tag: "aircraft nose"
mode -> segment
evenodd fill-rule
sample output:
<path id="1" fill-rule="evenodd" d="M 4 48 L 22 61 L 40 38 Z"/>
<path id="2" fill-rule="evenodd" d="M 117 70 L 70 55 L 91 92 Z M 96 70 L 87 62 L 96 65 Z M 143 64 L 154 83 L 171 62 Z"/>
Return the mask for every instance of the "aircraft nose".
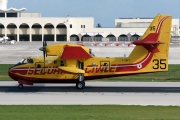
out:
<path id="1" fill-rule="evenodd" d="M 13 69 L 14 68 L 9 68 L 8 73 L 8 75 L 11 76 L 9 77 L 14 76 Z"/>
<path id="2" fill-rule="evenodd" d="M 11 68 L 9 68 L 8 73 L 8 74 L 10 77 L 12 73 L 11 72 Z"/>
<path id="3" fill-rule="evenodd" d="M 16 80 L 15 74 L 12 72 L 12 68 L 11 67 L 8 71 L 8 73 L 9 77 L 13 79 L 14 80 Z"/>
<path id="4" fill-rule="evenodd" d="M 8 73 L 8 75 L 12 74 L 12 73 L 11 70 L 12 72 L 11 68 L 9 68 Z"/>

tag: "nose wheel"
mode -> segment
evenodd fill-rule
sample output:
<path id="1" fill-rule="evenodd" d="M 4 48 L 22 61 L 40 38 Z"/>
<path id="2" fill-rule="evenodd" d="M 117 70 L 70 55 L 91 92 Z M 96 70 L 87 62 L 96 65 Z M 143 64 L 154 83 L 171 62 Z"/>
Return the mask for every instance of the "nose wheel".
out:
<path id="1" fill-rule="evenodd" d="M 23 84 L 19 84 L 18 88 L 21 89 L 23 89 Z"/>

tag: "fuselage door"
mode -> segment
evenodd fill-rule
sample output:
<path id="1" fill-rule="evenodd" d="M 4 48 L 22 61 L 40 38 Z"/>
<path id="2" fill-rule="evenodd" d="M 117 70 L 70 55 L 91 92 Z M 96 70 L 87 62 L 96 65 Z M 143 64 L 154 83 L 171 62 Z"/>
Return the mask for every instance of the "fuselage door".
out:
<path id="1" fill-rule="evenodd" d="M 45 69 L 44 62 L 36 62 L 35 65 L 35 75 L 37 73 L 39 75 L 45 74 Z M 39 74 L 40 73 L 42 74 Z"/>
<path id="2" fill-rule="evenodd" d="M 84 62 L 82 62 L 78 61 L 78 68 L 84 70 Z"/>
<path id="3" fill-rule="evenodd" d="M 109 72 L 110 68 L 110 61 L 100 61 L 100 70 L 103 72 Z"/>

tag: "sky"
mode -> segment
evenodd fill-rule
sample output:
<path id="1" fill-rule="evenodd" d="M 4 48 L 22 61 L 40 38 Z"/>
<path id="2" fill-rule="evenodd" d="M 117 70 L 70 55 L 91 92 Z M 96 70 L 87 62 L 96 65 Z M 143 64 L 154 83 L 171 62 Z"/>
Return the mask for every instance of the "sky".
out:
<path id="1" fill-rule="evenodd" d="M 18 9 L 23 8 L 27 8 L 26 12 L 40 12 L 42 15 L 42 17 L 68 17 L 66 16 L 73 17 L 93 17 L 95 21 L 95 28 L 98 23 L 100 23 L 102 27 L 114 27 L 115 21 L 115 19 L 122 18 L 137 18 L 135 17 L 152 18 L 159 13 L 162 14 L 169 14 L 173 16 L 173 18 L 175 18 L 180 19 L 180 0 L 8 0 L 8 8 L 12 7 Z"/>

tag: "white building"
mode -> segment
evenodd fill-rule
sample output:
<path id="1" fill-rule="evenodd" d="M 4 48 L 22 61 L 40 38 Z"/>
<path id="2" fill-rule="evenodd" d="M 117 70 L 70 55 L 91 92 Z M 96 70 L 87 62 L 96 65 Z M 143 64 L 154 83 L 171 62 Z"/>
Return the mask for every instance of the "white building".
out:
<path id="1" fill-rule="evenodd" d="M 117 19 L 115 21 L 115 27 L 113 28 L 95 28 L 94 25 L 94 18 L 92 17 L 41 17 L 41 13 L 24 13 L 25 9 L 27 8 L 17 9 L 13 8 L 7 9 L 7 5 L 8 1 L 6 0 L 0 0 L 0 37 L 7 36 L 11 39 L 19 41 L 41 41 L 44 39 L 47 41 L 103 41 L 133 41 L 138 39 L 145 31 L 150 23 L 153 19 L 141 19 L 139 18 L 135 19 L 129 18 L 131 19 L 123 19 L 125 18 Z M 179 19 L 173 19 L 172 26 L 172 36 L 180 36 L 179 33 Z"/>

